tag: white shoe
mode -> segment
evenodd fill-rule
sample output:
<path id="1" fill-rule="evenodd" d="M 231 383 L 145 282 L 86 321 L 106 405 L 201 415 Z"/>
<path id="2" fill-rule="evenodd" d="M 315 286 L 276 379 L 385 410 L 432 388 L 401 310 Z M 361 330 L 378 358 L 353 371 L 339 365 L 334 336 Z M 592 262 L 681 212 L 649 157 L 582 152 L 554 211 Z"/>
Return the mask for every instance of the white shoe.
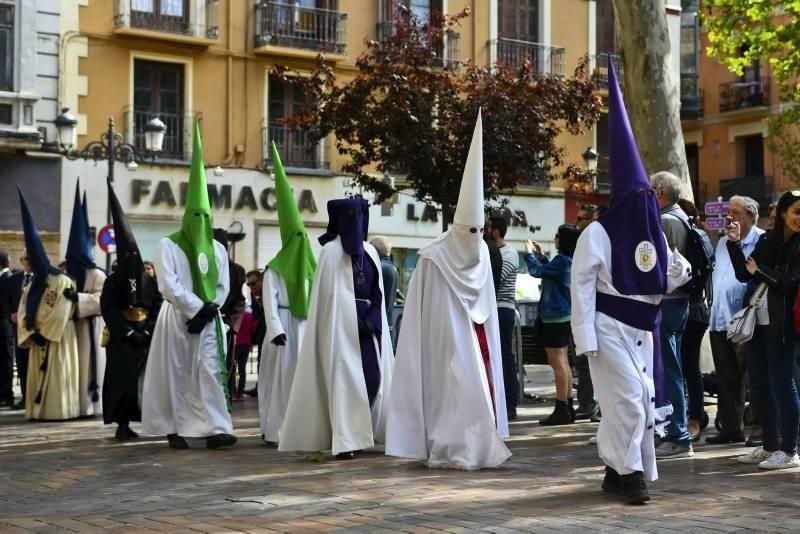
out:
<path id="1" fill-rule="evenodd" d="M 745 455 L 739 456 L 737 459 L 738 462 L 748 464 L 759 464 L 767 460 L 771 457 L 773 453 L 765 450 L 761 445 Z"/>
<path id="2" fill-rule="evenodd" d="M 759 463 L 759 468 L 774 470 L 800 467 L 800 459 L 796 453 L 792 456 L 787 455 L 785 452 L 778 450 L 773 453 L 768 459 Z"/>

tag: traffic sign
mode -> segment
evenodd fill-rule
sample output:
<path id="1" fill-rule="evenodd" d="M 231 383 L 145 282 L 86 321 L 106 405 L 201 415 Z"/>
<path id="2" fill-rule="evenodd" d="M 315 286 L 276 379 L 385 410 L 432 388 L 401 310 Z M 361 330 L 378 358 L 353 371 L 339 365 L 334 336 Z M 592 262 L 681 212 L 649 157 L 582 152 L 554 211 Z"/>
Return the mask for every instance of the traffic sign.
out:
<path id="1" fill-rule="evenodd" d="M 704 211 L 707 216 L 722 215 L 726 215 L 728 210 L 728 202 L 707 202 L 704 206 Z"/>
<path id="2" fill-rule="evenodd" d="M 716 230 L 724 230 L 726 226 L 726 219 L 721 217 L 710 217 L 705 220 L 705 222 L 709 229 Z"/>
<path id="3" fill-rule="evenodd" d="M 116 253 L 116 245 L 113 225 L 106 225 L 98 232 L 98 246 L 105 252 L 109 254 Z"/>

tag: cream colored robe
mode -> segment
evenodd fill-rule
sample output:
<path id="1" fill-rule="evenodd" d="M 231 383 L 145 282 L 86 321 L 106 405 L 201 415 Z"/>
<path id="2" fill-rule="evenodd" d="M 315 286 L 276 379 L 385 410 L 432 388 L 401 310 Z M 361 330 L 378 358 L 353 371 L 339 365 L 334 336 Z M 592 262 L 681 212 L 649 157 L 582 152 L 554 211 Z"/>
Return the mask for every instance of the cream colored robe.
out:
<path id="1" fill-rule="evenodd" d="M 80 365 L 79 378 L 80 406 L 80 416 L 98 415 L 102 413 L 102 385 L 104 377 L 106 357 L 104 348 L 100 346 L 104 324 L 100 309 L 100 298 L 106 277 L 105 273 L 99 269 L 88 269 L 83 290 L 79 293 L 75 316 L 75 326 L 77 338 Z M 89 384 L 91 373 L 91 343 L 94 343 L 96 353 L 97 401 L 92 403 L 92 396 L 89 390 Z"/>
<path id="2" fill-rule="evenodd" d="M 25 323 L 27 299 L 30 286 L 24 290 L 18 309 L 18 342 L 21 347 L 29 349 L 29 359 L 25 413 L 27 418 L 38 420 L 61 420 L 77 418 L 80 410 L 79 393 L 79 363 L 76 333 L 72 319 L 75 304 L 63 296 L 64 289 L 75 286 L 73 280 L 65 275 L 48 274 L 48 283 L 37 312 L 36 323 L 39 333 L 47 339 L 48 343 L 42 347 L 33 342 L 29 337 L 34 333 L 25 328 Z M 47 358 L 46 368 L 42 370 L 42 363 Z M 41 392 L 40 403 L 35 401 Z"/>

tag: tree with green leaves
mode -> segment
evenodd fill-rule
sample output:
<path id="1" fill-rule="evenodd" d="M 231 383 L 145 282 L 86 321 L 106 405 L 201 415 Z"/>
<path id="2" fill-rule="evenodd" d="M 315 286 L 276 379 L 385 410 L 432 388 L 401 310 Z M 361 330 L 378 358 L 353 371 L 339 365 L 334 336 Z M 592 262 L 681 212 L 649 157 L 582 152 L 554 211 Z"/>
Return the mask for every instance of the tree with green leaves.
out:
<path id="1" fill-rule="evenodd" d="M 486 198 L 490 200 L 514 191 L 519 184 L 541 184 L 561 176 L 578 182 L 592 179 L 580 166 L 566 164 L 566 150 L 557 143 L 561 133 L 583 134 L 599 119 L 601 104 L 586 74 L 585 60 L 580 63 L 571 78 L 538 72 L 529 60 L 518 66 L 498 64 L 491 67 L 461 64 L 442 57 L 448 31 L 470 14 L 468 9 L 456 15 L 433 14 L 430 21 L 422 21 L 406 10 L 400 12 L 390 32 L 379 41 L 365 40 L 366 49 L 356 62 L 357 75 L 341 84 L 321 54 L 310 77 L 298 77 L 281 65 L 272 71 L 289 83 L 301 84 L 305 92 L 305 106 L 296 114 L 283 121 L 291 127 L 308 131 L 313 142 L 334 134 L 338 153 L 347 157 L 342 171 L 352 176 L 353 185 L 363 190 L 375 192 L 378 202 L 396 193 L 381 175 L 387 173 L 400 176 L 416 199 L 450 214 L 455 204 L 478 110 L 482 108 L 484 137 L 484 178 Z M 446 229 L 448 216 L 441 218 Z"/>
<path id="2" fill-rule="evenodd" d="M 787 104 L 780 113 L 770 116 L 767 120 L 770 137 L 768 147 L 779 156 L 783 171 L 797 179 L 800 175 L 800 139 L 795 126 L 800 119 L 800 85 L 797 80 L 800 73 L 800 55 L 797 50 L 800 39 L 800 2 L 779 0 L 705 0 L 701 17 L 702 23 L 708 30 L 708 55 L 715 58 L 737 75 L 742 75 L 745 69 L 760 61 L 769 63 L 781 103 Z"/>

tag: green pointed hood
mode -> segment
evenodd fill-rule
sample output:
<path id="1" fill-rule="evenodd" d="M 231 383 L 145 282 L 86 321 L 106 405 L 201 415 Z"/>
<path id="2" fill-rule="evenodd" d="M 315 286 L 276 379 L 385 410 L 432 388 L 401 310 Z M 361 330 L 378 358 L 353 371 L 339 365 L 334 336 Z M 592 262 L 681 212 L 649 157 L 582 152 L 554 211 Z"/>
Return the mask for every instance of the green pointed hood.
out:
<path id="1" fill-rule="evenodd" d="M 275 191 L 282 248 L 274 258 L 268 263 L 268 267 L 282 276 L 287 289 L 290 311 L 295 318 L 305 319 L 308 314 L 310 288 L 315 275 L 316 261 L 295 199 L 287 178 L 274 142 L 271 147 L 275 178 Z"/>
<path id="2" fill-rule="evenodd" d="M 213 226 L 200 138 L 199 123 L 195 122 L 191 168 L 184 215 L 181 230 L 169 236 L 185 253 L 189 262 L 192 276 L 193 292 L 206 303 L 213 301 L 216 295 L 216 288 L 218 280 L 218 271 L 215 258 L 213 235 Z"/>

